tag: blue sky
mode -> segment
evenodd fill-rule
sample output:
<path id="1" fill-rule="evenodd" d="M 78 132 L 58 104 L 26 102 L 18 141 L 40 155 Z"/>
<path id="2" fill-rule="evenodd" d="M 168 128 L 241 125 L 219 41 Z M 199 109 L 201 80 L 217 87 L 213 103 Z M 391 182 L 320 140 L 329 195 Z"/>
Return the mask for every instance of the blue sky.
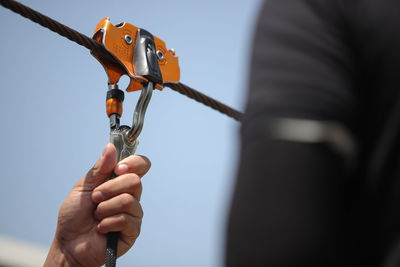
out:
<path id="1" fill-rule="evenodd" d="M 108 119 L 105 113 L 105 96 L 107 88 L 107 77 L 101 65 L 90 54 L 88 50 L 4 8 L 0 8 L 1 61 L 0 66 L 2 101 L 0 108 L 3 122 L 0 133 L 1 156 L 0 201 L 0 233 L 46 246 L 50 245 L 55 229 L 58 209 L 74 183 L 95 163 L 108 139 Z M 140 237 L 131 251 L 119 260 L 118 266 L 221 266 L 223 261 L 223 244 L 227 210 L 235 176 L 237 162 L 239 123 L 165 87 L 163 91 L 155 91 L 149 106 L 137 153 L 146 155 L 152 162 L 152 169 L 143 179 L 142 205 L 145 213 Z M 244 110 L 251 43 L 260 0 L 240 1 L 160 1 L 42 1 L 24 0 L 23 3 L 91 37 L 96 24 L 107 15 L 113 24 L 128 22 L 147 30 L 165 41 L 168 48 L 174 48 L 179 57 L 182 82 L 239 110 Z M 138 93 L 126 93 L 122 123 L 130 124 Z M 121 79 L 121 87 L 127 84 L 127 79 Z"/>

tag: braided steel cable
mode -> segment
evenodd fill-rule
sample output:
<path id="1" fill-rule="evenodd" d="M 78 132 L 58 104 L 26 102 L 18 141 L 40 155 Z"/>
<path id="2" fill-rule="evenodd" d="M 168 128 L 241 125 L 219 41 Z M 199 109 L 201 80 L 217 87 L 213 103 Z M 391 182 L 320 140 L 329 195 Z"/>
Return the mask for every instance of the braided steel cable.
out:
<path id="1" fill-rule="evenodd" d="M 236 120 L 240 121 L 243 114 L 240 112 L 216 100 L 211 98 L 196 90 L 191 88 L 188 86 L 181 83 L 165 83 L 164 85 L 180 93 L 201 103 L 214 109 L 219 111 L 224 114 Z"/>
<path id="2" fill-rule="evenodd" d="M 97 54 L 101 55 L 113 62 L 119 63 L 115 56 L 108 51 L 104 46 L 104 45 L 81 33 L 61 23 L 14 0 L 0 0 L 0 4 L 4 7 L 9 9 L 18 14 L 39 24 L 44 27 L 49 29 L 74 42 L 91 50 Z M 165 83 L 164 85 L 178 92 L 203 104 L 221 112 L 234 119 L 240 121 L 243 114 L 240 112 L 224 104 L 181 83 Z"/>
<path id="3" fill-rule="evenodd" d="M 20 3 L 16 1 L 10 0 L 0 0 L 0 4 L 5 7 L 20 15 L 33 21 L 50 30 L 59 34 L 64 37 L 101 55 L 114 62 L 117 62 L 115 57 L 109 52 L 106 49 L 102 44 L 75 30 L 51 18 Z"/>

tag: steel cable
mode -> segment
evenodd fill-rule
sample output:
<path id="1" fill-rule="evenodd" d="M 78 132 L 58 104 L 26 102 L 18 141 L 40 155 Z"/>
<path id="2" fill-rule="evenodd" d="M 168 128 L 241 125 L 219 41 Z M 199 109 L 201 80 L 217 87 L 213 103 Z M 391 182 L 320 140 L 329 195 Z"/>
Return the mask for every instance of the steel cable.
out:
<path id="1" fill-rule="evenodd" d="M 66 38 L 97 53 L 114 62 L 118 62 L 116 58 L 104 47 L 104 45 L 81 33 L 61 23 L 14 0 L 0 0 L 0 4 L 5 7 L 31 20 L 52 31 L 57 33 Z M 188 86 L 181 83 L 176 84 L 174 83 L 166 83 L 164 85 L 178 92 L 203 104 L 221 112 L 234 119 L 240 121 L 243 114 L 240 112 L 208 96 L 193 89 Z"/>
<path id="2" fill-rule="evenodd" d="M 176 84 L 174 83 L 166 83 L 165 86 L 167 86 L 172 89 L 207 106 L 219 111 L 224 114 L 236 120 L 240 121 L 242 116 L 242 113 L 216 100 L 211 98 L 204 94 L 191 88 L 188 86 L 181 83 Z"/>

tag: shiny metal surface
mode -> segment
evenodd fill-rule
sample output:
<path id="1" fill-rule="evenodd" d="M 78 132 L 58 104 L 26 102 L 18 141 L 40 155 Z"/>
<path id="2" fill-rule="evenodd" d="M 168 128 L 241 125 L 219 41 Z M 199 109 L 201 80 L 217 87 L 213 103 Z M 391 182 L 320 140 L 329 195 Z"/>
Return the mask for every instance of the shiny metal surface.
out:
<path id="1" fill-rule="evenodd" d="M 127 134 L 127 138 L 129 142 L 132 142 L 137 139 L 137 138 L 140 134 L 143 127 L 144 120 L 147 107 L 151 98 L 154 87 L 154 86 L 153 82 L 149 81 L 143 88 L 141 92 L 141 94 L 137 103 L 135 109 L 133 117 L 132 127 L 131 128 Z"/>

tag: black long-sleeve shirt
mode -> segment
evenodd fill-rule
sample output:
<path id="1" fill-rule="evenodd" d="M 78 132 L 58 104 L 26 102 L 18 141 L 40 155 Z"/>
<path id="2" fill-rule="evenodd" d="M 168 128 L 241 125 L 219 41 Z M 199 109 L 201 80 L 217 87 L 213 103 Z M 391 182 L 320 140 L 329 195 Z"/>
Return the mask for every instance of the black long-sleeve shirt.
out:
<path id="1" fill-rule="evenodd" d="M 227 236 L 226 259 L 227 266 L 388 266 L 400 266 L 400 32 L 400 0 L 267 0 L 260 14 L 254 42 L 247 107 L 242 126 L 240 164 L 229 219 Z M 352 162 L 322 139 L 315 142 L 291 141 L 273 134 L 276 121 L 288 118 L 326 123 L 333 122 L 341 126 L 352 138 L 357 147 L 357 152 Z"/>

